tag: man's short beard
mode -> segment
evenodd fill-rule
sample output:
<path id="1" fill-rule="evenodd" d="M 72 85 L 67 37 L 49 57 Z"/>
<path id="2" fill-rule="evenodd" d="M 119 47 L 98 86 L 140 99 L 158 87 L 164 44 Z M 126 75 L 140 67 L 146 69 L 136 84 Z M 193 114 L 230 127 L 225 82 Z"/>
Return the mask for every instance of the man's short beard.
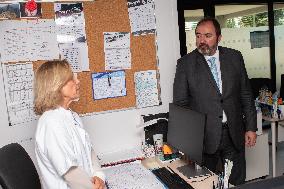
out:
<path id="1" fill-rule="evenodd" d="M 197 48 L 199 52 L 200 53 L 206 56 L 209 56 L 211 53 L 210 49 L 205 48 L 207 49 L 201 48 Z"/>
<path id="2" fill-rule="evenodd" d="M 210 56 L 214 54 L 213 53 L 215 48 L 214 46 L 210 48 L 207 44 L 200 44 L 197 48 L 198 52 L 206 56 Z"/>

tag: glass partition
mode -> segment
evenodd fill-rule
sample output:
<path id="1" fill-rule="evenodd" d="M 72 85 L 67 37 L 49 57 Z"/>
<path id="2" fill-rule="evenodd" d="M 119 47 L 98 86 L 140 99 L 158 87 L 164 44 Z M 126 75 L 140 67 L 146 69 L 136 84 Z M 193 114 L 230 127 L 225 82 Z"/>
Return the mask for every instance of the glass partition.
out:
<path id="1" fill-rule="evenodd" d="M 244 59 L 249 78 L 270 78 L 270 52 L 268 20 L 267 5 L 228 5 L 224 6 L 215 6 L 216 12 L 216 17 L 222 26 L 222 39 L 220 45 L 228 47 L 239 50 L 242 54 Z M 224 10 L 232 10 L 230 12 Z"/>
<path id="2" fill-rule="evenodd" d="M 281 74 L 284 74 L 284 53 L 282 47 L 283 49 L 284 39 L 284 3 L 280 4 L 274 4 L 273 9 L 274 7 L 274 23 L 275 43 L 275 49 L 276 69 L 276 89 L 278 89 L 279 91 L 281 84 Z M 284 83 L 282 84 L 283 86 L 284 84 Z"/>
<path id="3" fill-rule="evenodd" d="M 242 54 L 245 61 L 245 65 L 249 76 L 249 78 L 270 78 L 270 60 L 269 33 L 268 22 L 267 5 L 257 4 L 259 5 L 221 5 L 215 6 L 215 12 L 216 18 L 220 23 L 222 30 L 222 39 L 219 45 L 239 50 Z M 186 41 L 188 52 L 190 52 L 196 48 L 195 41 L 194 24 L 197 25 L 194 22 L 198 21 L 203 15 L 203 14 L 192 16 L 188 14 L 187 20 L 191 21 L 191 24 L 186 31 Z"/>

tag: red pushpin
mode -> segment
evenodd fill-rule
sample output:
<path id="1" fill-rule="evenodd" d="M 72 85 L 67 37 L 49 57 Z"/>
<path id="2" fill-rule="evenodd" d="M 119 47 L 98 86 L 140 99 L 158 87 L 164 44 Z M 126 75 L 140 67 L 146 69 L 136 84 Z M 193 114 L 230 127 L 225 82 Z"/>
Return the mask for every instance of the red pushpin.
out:
<path id="1" fill-rule="evenodd" d="M 37 2 L 36 4 L 35 0 L 28 0 L 28 1 L 25 5 L 25 12 L 27 16 L 36 16 L 37 12 Z"/>

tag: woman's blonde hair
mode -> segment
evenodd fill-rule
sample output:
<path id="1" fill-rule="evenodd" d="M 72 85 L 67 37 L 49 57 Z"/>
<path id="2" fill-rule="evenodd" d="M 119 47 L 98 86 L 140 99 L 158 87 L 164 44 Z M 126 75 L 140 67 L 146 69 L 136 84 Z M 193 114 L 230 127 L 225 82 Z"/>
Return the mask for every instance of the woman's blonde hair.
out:
<path id="1" fill-rule="evenodd" d="M 61 90 L 65 84 L 69 81 L 73 79 L 73 74 L 71 68 L 69 64 L 66 60 L 58 60 L 54 61 L 48 61 L 41 65 L 37 70 L 35 75 L 34 88 L 34 110 L 37 115 L 42 115 L 45 111 L 57 108 L 63 101 L 63 97 L 61 93 Z"/>

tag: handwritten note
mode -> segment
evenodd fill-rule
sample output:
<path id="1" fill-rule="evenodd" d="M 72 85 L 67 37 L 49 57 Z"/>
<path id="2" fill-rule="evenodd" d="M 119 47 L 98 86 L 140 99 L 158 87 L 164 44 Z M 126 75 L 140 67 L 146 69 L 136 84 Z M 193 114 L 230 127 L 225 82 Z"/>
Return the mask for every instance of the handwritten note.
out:
<path id="1" fill-rule="evenodd" d="M 0 45 L 1 61 L 5 63 L 6 62 L 29 61 L 59 59 L 59 52 L 58 45 L 56 41 L 55 28 L 55 24 L 54 20 L 50 19 L 40 19 L 36 20 L 7 20 L 0 22 L 0 44 L 6 44 L 4 45 Z"/>

